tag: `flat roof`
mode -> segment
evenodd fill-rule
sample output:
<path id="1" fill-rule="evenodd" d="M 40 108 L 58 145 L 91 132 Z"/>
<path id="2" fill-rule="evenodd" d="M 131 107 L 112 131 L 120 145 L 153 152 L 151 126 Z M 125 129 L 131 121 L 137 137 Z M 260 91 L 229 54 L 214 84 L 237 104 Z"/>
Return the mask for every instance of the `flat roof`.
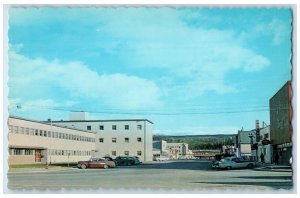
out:
<path id="1" fill-rule="evenodd" d="M 63 126 L 51 124 L 50 122 L 40 121 L 33 120 L 25 118 L 14 116 L 10 115 L 9 118 L 12 118 L 26 121 L 33 122 L 46 125 L 53 126 L 61 128 L 63 128 L 79 131 L 89 133 L 96 134 L 96 132 L 89 131 L 77 129 L 78 128 L 74 128 Z"/>
<path id="2" fill-rule="evenodd" d="M 130 121 L 146 121 L 152 124 L 153 124 L 153 122 L 147 119 L 114 119 L 112 120 L 65 120 L 55 121 L 51 121 L 52 123 L 55 122 L 115 122 Z M 50 121 L 45 121 L 48 122 Z"/>

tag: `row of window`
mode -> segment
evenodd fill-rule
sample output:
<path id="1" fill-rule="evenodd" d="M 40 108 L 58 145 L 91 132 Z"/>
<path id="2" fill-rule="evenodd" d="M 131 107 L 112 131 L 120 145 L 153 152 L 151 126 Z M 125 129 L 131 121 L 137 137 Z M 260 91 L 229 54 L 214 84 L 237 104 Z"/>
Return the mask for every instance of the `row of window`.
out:
<path id="1" fill-rule="evenodd" d="M 48 151 L 48 155 L 55 156 L 53 155 L 60 156 L 91 156 L 91 151 L 87 151 L 71 150 L 63 150 L 49 149 Z"/>
<path id="2" fill-rule="evenodd" d="M 181 148 L 181 146 L 167 146 L 167 148 Z"/>
<path id="3" fill-rule="evenodd" d="M 112 125 L 112 130 L 117 130 L 117 125 Z M 142 130 L 142 125 L 137 125 L 137 130 Z M 91 125 L 87 125 L 87 130 L 92 130 L 92 126 Z M 104 125 L 100 125 L 99 128 L 99 130 L 104 130 Z M 129 125 L 124 125 L 124 129 L 127 130 L 129 130 Z"/>
<path id="4" fill-rule="evenodd" d="M 48 155 L 52 155 L 52 156 L 56 155 L 61 156 L 91 156 L 91 152 L 89 151 L 70 150 L 63 150 L 49 149 L 48 151 Z M 35 155 L 35 149 L 23 149 L 15 148 L 13 149 L 9 149 L 9 154 L 12 155 Z"/>
<path id="5" fill-rule="evenodd" d="M 142 138 L 141 137 L 137 137 L 137 142 L 142 142 Z M 99 138 L 99 142 L 102 143 L 104 143 L 104 138 Z M 117 138 L 112 138 L 112 142 L 115 143 L 117 142 Z M 129 143 L 129 138 L 124 138 L 124 141 L 127 143 Z"/>
<path id="6" fill-rule="evenodd" d="M 142 154 L 142 151 L 137 151 L 136 155 L 139 156 L 143 155 Z M 124 151 L 124 155 L 129 156 L 130 155 L 129 151 Z M 112 156 L 117 156 L 117 152 L 116 151 L 112 151 Z"/>
<path id="7" fill-rule="evenodd" d="M 33 155 L 35 154 L 35 150 L 33 149 L 9 149 L 9 154 L 12 155 Z"/>
<path id="8" fill-rule="evenodd" d="M 40 130 L 36 129 L 22 127 L 14 126 L 9 125 L 9 131 L 10 133 L 23 134 L 27 135 L 38 136 L 54 138 L 62 139 L 79 141 L 90 142 L 95 142 L 95 138 L 94 138 L 83 136 L 74 135 L 70 134 L 57 132 Z"/>
<path id="9" fill-rule="evenodd" d="M 48 151 L 48 155 L 51 156 L 91 156 L 91 151 L 87 151 L 71 150 L 65 150 L 49 149 Z M 9 149 L 9 154 L 12 155 L 35 155 L 35 149 L 23 149 L 15 148 L 13 149 Z M 143 155 L 142 154 L 142 151 L 137 151 L 136 155 L 139 156 Z M 128 156 L 130 155 L 129 151 L 124 151 L 124 155 Z M 112 151 L 112 156 L 117 156 L 117 152 L 116 151 Z"/>

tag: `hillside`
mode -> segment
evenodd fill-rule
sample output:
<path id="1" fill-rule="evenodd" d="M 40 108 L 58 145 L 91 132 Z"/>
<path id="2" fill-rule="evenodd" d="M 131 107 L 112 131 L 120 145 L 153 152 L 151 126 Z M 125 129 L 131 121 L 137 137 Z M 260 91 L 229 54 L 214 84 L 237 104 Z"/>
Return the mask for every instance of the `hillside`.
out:
<path id="1" fill-rule="evenodd" d="M 231 145 L 235 144 L 235 136 L 237 135 L 224 135 L 220 134 L 218 135 L 191 135 L 177 136 L 157 135 L 153 135 L 153 141 L 165 140 L 169 143 L 176 142 L 180 143 L 181 142 L 188 143 L 189 145 L 189 149 L 193 150 L 202 149 L 221 149 L 223 145 Z"/>

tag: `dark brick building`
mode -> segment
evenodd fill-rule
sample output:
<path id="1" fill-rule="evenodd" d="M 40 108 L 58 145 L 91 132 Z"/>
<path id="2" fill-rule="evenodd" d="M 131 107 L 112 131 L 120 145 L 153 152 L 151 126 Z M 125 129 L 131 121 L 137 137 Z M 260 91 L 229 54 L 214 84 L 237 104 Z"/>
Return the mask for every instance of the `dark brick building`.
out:
<path id="1" fill-rule="evenodd" d="M 291 121 L 292 119 L 292 106 L 291 102 L 292 100 L 292 96 L 291 81 L 289 81 L 269 100 L 270 110 L 270 135 L 271 143 L 273 146 L 273 158 L 274 160 L 277 152 L 279 156 L 279 164 L 285 165 L 289 164 L 289 160 L 292 155 L 292 136 L 293 130 Z"/>

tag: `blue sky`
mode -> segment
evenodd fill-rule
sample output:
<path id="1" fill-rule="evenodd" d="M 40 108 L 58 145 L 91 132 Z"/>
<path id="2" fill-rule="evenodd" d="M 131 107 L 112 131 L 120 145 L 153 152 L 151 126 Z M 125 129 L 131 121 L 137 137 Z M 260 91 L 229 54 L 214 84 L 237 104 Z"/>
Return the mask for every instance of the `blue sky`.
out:
<path id="1" fill-rule="evenodd" d="M 90 119 L 111 119 L 144 118 L 154 121 L 154 133 L 174 135 L 193 134 L 233 134 L 243 127 L 246 131 L 255 128 L 255 119 L 269 123 L 269 100 L 291 77 L 291 11 L 286 8 L 226 8 L 176 8 L 38 8 L 9 8 L 8 88 L 9 112 L 13 115 L 39 120 L 51 119 L 56 120 L 68 120 L 69 110 L 88 111 Z"/>

